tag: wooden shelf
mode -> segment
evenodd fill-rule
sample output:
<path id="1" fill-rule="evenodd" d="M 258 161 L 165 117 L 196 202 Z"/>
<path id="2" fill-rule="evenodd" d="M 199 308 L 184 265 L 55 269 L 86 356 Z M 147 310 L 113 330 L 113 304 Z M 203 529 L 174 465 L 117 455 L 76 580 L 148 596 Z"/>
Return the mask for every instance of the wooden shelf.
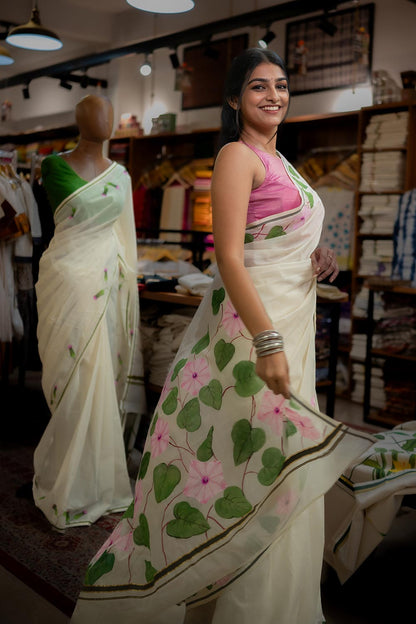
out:
<path id="1" fill-rule="evenodd" d="M 371 355 L 375 357 L 380 357 L 392 359 L 396 359 L 408 361 L 412 362 L 416 362 L 416 356 L 409 355 L 403 354 L 393 353 L 386 350 L 373 348 L 371 351 Z"/>
<path id="2" fill-rule="evenodd" d="M 141 290 L 139 293 L 140 299 L 150 300 L 179 305 L 183 305 L 187 306 L 198 307 L 202 299 L 202 297 L 194 295 L 185 295 L 180 293 L 166 292 L 157 291 Z"/>

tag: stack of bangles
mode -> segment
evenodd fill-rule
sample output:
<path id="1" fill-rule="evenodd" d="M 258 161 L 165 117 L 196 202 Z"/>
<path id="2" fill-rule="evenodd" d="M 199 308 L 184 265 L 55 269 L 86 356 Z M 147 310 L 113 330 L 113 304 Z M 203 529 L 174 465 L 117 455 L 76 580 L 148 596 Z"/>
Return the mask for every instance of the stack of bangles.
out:
<path id="1" fill-rule="evenodd" d="M 253 345 L 255 348 L 257 357 L 261 357 L 269 355 L 280 352 L 284 351 L 283 339 L 279 332 L 275 330 L 265 330 L 256 335 L 253 339 Z"/>

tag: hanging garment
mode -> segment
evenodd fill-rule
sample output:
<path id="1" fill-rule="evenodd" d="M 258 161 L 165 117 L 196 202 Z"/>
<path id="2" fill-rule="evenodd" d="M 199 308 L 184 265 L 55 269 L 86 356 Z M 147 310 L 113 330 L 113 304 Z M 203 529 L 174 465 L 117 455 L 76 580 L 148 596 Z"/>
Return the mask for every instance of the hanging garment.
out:
<path id="1" fill-rule="evenodd" d="M 36 285 L 39 320 L 38 328 L 39 352 L 43 364 L 42 386 L 52 417 L 35 451 L 33 492 L 35 503 L 55 527 L 62 529 L 69 526 L 90 524 L 107 512 L 124 510 L 132 499 L 123 440 L 123 427 L 128 414 L 144 414 L 144 396 L 141 352 L 138 336 L 139 321 L 136 276 L 137 257 L 132 206 L 130 177 L 121 165 L 113 163 L 105 172 L 76 190 L 58 205 L 54 215 L 56 227 L 54 236 L 40 261 L 39 279 Z"/>
<path id="2" fill-rule="evenodd" d="M 262 218 L 247 225 L 245 241 L 245 264 L 275 328 L 283 335 L 290 372 L 292 395 L 290 401 L 272 393 L 255 373 L 255 355 L 251 337 L 231 303 L 219 274 L 214 277 L 187 331 L 170 370 L 150 426 L 132 504 L 113 533 L 92 560 L 71 623 L 80 624 L 95 621 L 105 624 L 170 621 L 164 616 L 181 603 L 193 606 L 218 598 L 213 623 L 218 624 L 234 620 L 240 624 L 252 624 L 254 619 L 264 624 L 315 624 L 322 621 L 319 589 L 323 550 L 323 494 L 332 486 L 348 463 L 373 441 L 370 436 L 352 431 L 315 410 L 315 331 L 316 283 L 309 258 L 319 241 L 324 209 L 317 195 L 282 156 L 286 173 L 296 188 L 301 201 L 295 208 Z"/>

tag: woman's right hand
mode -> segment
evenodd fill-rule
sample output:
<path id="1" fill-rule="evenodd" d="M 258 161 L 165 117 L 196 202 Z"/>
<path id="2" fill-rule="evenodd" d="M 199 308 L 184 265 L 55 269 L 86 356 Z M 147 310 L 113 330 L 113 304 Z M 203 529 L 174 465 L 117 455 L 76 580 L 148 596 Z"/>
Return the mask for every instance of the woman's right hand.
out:
<path id="1" fill-rule="evenodd" d="M 290 398 L 289 369 L 287 359 L 284 351 L 260 357 L 257 357 L 256 366 L 256 373 L 274 393 L 283 395 L 286 399 Z"/>

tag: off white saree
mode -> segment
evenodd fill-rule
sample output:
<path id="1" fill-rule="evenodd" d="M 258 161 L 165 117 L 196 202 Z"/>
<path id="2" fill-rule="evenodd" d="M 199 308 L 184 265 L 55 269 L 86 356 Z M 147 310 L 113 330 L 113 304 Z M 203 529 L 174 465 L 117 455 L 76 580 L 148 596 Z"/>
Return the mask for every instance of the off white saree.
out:
<path id="1" fill-rule="evenodd" d="M 293 394 L 289 401 L 273 394 L 255 374 L 255 357 L 250 336 L 230 302 L 219 275 L 213 281 L 187 331 L 167 379 L 150 428 L 135 491 L 135 499 L 119 525 L 91 562 L 72 622 L 78 624 L 97 621 L 101 624 L 151 622 L 162 623 L 175 604 L 196 605 L 218 597 L 214 624 L 227 622 L 273 624 L 315 624 L 322 621 L 319 587 L 323 545 L 323 496 L 342 472 L 343 468 L 370 443 L 367 436 L 352 432 L 315 409 L 314 353 L 316 293 L 310 257 L 319 240 L 324 209 L 318 198 L 291 166 L 284 160 L 288 172 L 299 189 L 303 201 L 297 209 L 250 224 L 246 229 L 245 263 L 274 324 L 284 337 Z"/>
<path id="2" fill-rule="evenodd" d="M 142 414 L 144 410 L 144 393 L 141 355 L 138 333 L 137 253 L 132 206 L 130 177 L 122 166 L 113 163 L 105 172 L 66 198 L 55 211 L 55 235 L 40 261 L 39 279 L 36 285 L 39 318 L 38 329 L 39 351 L 42 363 L 42 387 L 51 412 L 51 419 L 35 451 L 33 492 L 35 503 L 55 527 L 62 529 L 69 526 L 90 524 L 107 512 L 126 509 L 131 500 L 132 493 L 127 472 L 123 428 L 127 414 Z"/>

